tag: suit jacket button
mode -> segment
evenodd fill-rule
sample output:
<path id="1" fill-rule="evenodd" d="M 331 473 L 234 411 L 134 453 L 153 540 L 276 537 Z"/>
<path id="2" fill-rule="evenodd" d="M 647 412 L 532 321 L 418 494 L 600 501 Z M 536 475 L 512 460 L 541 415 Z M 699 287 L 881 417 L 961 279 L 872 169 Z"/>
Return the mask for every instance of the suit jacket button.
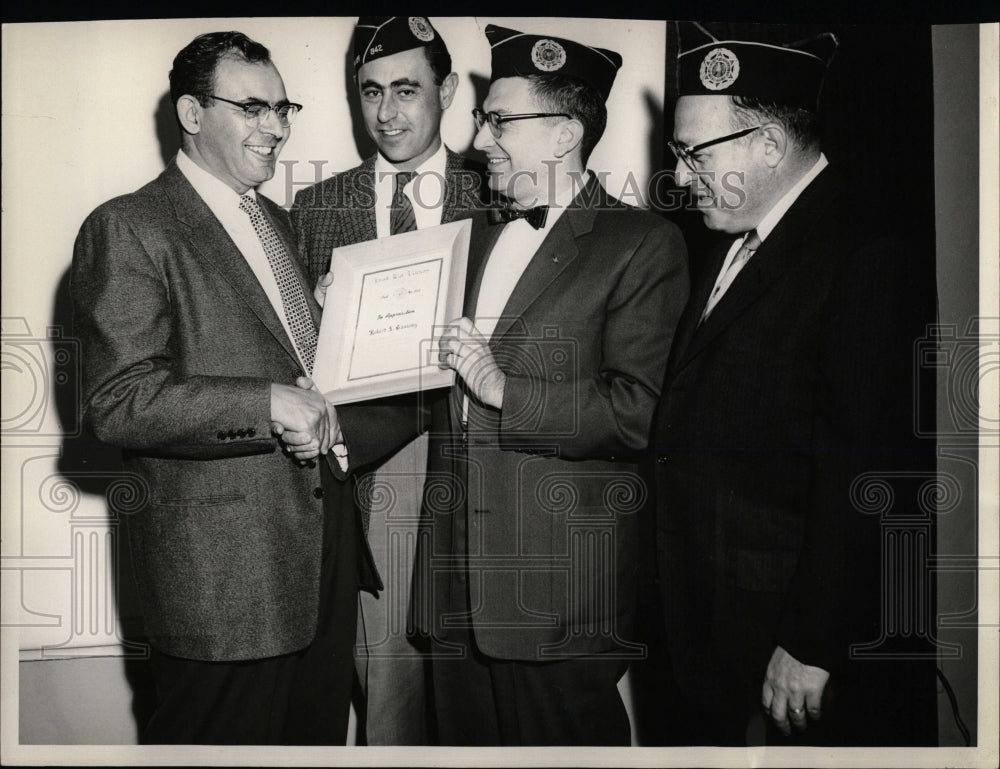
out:
<path id="1" fill-rule="evenodd" d="M 616 457 L 613 455 L 612 454 L 609 458 L 609 461 L 616 461 Z"/>
<path id="2" fill-rule="evenodd" d="M 315 498 L 320 499 L 324 496 L 324 490 L 320 487 L 314 488 L 312 493 Z"/>
<path id="3" fill-rule="evenodd" d="M 251 438 L 255 436 L 255 429 L 251 427 L 247 429 L 246 435 Z"/>
<path id="4" fill-rule="evenodd" d="M 227 436 L 225 432 L 220 430 L 217 434 L 217 438 L 220 440 L 225 440 Z"/>
<path id="5" fill-rule="evenodd" d="M 241 438 L 245 437 L 246 433 L 246 431 L 242 429 L 240 429 L 236 431 L 237 436 Z"/>
<path id="6" fill-rule="evenodd" d="M 229 430 L 228 432 L 228 436 L 231 440 L 236 438 L 236 434 L 234 430 Z"/>

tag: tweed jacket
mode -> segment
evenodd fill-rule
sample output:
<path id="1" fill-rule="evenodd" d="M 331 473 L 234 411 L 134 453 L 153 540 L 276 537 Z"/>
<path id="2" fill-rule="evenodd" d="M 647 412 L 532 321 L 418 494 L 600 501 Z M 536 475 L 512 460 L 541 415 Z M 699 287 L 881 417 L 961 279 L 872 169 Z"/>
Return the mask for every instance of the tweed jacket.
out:
<path id="1" fill-rule="evenodd" d="M 298 251 L 313 284 L 328 270 L 333 248 L 377 239 L 375 207 L 375 155 L 356 167 L 334 175 L 324 181 L 301 190 L 296 194 L 291 214 L 298 239 Z M 445 197 L 441 220 L 442 224 L 469 217 L 473 211 L 484 207 L 480 197 L 483 180 L 483 166 L 447 149 Z"/>
<path id="2" fill-rule="evenodd" d="M 166 654 L 202 660 L 231 661 L 269 657 L 305 648 L 314 636 L 317 619 L 324 508 L 332 515 L 354 515 L 351 484 L 332 485 L 325 499 L 316 462 L 303 467 L 277 449 L 270 425 L 270 383 L 292 384 L 304 372 L 282 324 L 251 269 L 219 221 L 172 161 L 158 178 L 137 191 L 104 203 L 86 219 L 76 240 L 71 276 L 76 332 L 82 342 L 84 418 L 99 440 L 125 449 L 127 466 L 146 481 L 144 504 L 127 521 L 139 597 L 150 642 Z M 338 408 L 345 436 L 368 436 L 351 447 L 353 464 L 362 465 L 408 429 L 408 421 L 390 419 L 378 409 Z M 258 194 L 263 212 L 291 253 L 294 241 L 287 213 Z M 319 310 L 306 288 L 310 310 L 318 323 Z"/>

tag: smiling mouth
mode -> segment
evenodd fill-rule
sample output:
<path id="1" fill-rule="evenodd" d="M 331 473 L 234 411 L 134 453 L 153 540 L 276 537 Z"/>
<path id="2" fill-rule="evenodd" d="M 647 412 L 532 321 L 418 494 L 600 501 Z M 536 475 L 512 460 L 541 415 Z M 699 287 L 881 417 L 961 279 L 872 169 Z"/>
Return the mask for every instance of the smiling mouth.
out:
<path id="1" fill-rule="evenodd" d="M 253 145 L 245 145 L 248 150 L 259 156 L 269 158 L 273 156 L 275 148 L 273 146 Z"/>
<path id="2" fill-rule="evenodd" d="M 499 165 L 508 161 L 510 159 L 506 157 L 488 157 L 487 160 L 487 165 L 491 167 Z"/>
<path id="3" fill-rule="evenodd" d="M 401 128 L 397 128 L 395 129 L 380 129 L 380 133 L 387 137 L 393 137 L 401 135 L 405 130 Z"/>

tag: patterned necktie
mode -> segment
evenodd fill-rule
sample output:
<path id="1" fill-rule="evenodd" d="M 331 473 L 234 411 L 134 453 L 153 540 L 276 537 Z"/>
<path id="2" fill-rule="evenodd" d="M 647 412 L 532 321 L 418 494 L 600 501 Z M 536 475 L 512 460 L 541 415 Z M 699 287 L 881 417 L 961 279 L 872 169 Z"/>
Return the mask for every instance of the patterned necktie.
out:
<path id="1" fill-rule="evenodd" d="M 701 321 L 705 320 L 722 297 L 744 265 L 759 247 L 761 242 L 756 230 L 751 230 L 746 235 L 743 242 L 726 270 L 719 277 L 702 315 Z"/>
<path id="2" fill-rule="evenodd" d="M 247 214 L 260 241 L 277 283 L 285 317 L 292 336 L 292 341 L 302 360 L 307 374 L 312 374 L 317 341 L 317 332 L 307 304 L 304 291 L 291 262 L 291 258 L 278 235 L 267 219 L 253 196 L 245 195 L 240 198 L 240 210 Z"/>
<path id="3" fill-rule="evenodd" d="M 405 195 L 403 190 L 416 174 L 413 170 L 396 173 L 395 180 L 395 187 L 392 199 L 390 222 L 390 235 L 408 232 L 417 229 L 414 211 L 409 198 Z"/>
<path id="4" fill-rule="evenodd" d="M 536 231 L 544 226 L 547 218 L 549 206 L 538 206 L 528 209 L 518 209 L 508 206 L 497 206 L 489 208 L 489 218 L 491 224 L 507 223 L 517 219 L 524 218 Z"/>

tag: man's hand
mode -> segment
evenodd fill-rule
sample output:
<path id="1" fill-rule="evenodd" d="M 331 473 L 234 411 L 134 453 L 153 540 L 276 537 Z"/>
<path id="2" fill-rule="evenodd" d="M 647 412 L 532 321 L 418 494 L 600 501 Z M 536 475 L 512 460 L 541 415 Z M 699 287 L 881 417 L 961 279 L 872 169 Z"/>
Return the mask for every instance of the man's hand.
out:
<path id="1" fill-rule="evenodd" d="M 316 389 L 311 379 L 300 376 L 295 387 L 276 383 L 271 384 L 271 411 L 272 429 L 289 451 L 301 460 L 311 459 L 328 451 L 339 436 L 339 427 L 334 409 Z"/>
<path id="2" fill-rule="evenodd" d="M 453 368 L 465 383 L 468 389 L 484 404 L 499 410 L 502 407 L 506 376 L 496 363 L 487 341 L 477 329 L 470 319 L 463 317 L 450 323 L 439 340 L 439 368 Z"/>
<path id="3" fill-rule="evenodd" d="M 333 272 L 328 272 L 321 276 L 314 290 L 314 297 L 316 301 L 321 308 L 324 306 L 325 298 L 327 290 L 333 282 Z"/>
<path id="4" fill-rule="evenodd" d="M 802 664 L 779 645 L 775 650 L 768 665 L 762 691 L 762 703 L 779 729 L 788 737 L 791 733 L 791 726 L 804 731 L 807 727 L 807 718 L 816 721 L 821 718 L 821 702 L 823 693 L 829 678 L 829 673 L 824 669 Z"/>

